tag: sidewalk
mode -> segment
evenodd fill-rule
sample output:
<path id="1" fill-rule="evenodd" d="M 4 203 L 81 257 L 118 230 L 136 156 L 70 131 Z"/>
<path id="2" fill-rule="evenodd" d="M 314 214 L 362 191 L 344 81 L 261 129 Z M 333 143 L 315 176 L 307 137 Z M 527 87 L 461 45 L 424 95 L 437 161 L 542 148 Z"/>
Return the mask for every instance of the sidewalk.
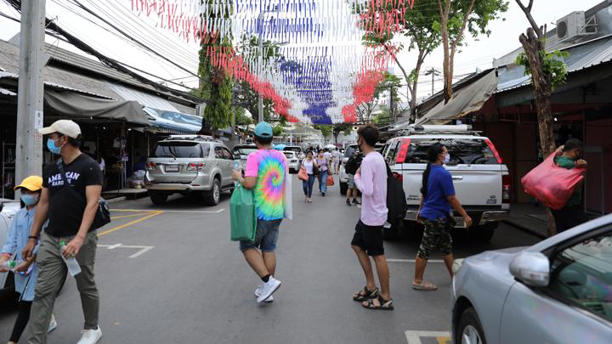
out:
<path id="1" fill-rule="evenodd" d="M 542 206 L 538 206 L 531 204 L 521 204 L 513 203 L 511 206 L 510 216 L 503 221 L 504 222 L 521 229 L 541 238 L 547 238 L 547 221 L 546 208 Z"/>

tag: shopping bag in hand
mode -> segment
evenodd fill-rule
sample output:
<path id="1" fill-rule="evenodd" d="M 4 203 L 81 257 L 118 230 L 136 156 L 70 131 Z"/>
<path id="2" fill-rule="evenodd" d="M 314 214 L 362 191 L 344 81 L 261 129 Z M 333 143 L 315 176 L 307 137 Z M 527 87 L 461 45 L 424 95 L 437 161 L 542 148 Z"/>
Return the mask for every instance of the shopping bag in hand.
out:
<path id="1" fill-rule="evenodd" d="M 522 178 L 521 182 L 526 193 L 532 196 L 549 208 L 556 210 L 562 209 L 573 194 L 577 186 L 584 178 L 585 169 L 581 168 L 566 169 L 557 165 L 554 161 L 555 156 L 559 153 L 559 149 L 547 158 L 539 165 L 533 169 Z"/>
<path id="2" fill-rule="evenodd" d="M 246 240 L 253 241 L 255 238 L 257 223 L 257 219 L 255 209 L 254 195 L 252 190 L 248 190 L 241 185 L 238 185 L 232 194 L 230 201 L 231 233 L 231 241 L 239 241 Z"/>
<path id="3" fill-rule="evenodd" d="M 292 177 L 288 174 L 286 174 L 285 179 L 284 205 L 284 218 L 288 219 L 289 220 L 293 220 L 293 201 L 292 203 L 293 196 L 292 189 L 293 191 L 292 181 Z"/>
<path id="4" fill-rule="evenodd" d="M 299 171 L 298 174 L 298 178 L 301 180 L 306 181 L 310 178 L 309 177 L 307 173 L 306 168 L 302 166 Z"/>
<path id="5" fill-rule="evenodd" d="M 327 186 L 332 186 L 336 183 L 334 183 L 334 179 L 332 175 L 329 175 L 327 178 L 326 182 Z"/>

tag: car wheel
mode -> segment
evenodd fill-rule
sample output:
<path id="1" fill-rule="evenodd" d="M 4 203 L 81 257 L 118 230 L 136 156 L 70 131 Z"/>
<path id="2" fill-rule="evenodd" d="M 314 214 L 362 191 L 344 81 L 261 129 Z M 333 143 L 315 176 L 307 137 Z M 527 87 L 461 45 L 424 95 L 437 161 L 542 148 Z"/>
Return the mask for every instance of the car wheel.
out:
<path id="1" fill-rule="evenodd" d="M 156 205 L 161 205 L 165 204 L 168 198 L 168 194 L 156 192 L 152 193 L 150 191 L 150 198 L 153 204 Z"/>
<path id="2" fill-rule="evenodd" d="M 219 204 L 221 196 L 221 183 L 219 179 L 220 178 L 215 178 L 213 182 L 213 186 L 211 190 L 205 193 L 204 198 L 206 204 L 210 206 L 214 206 Z"/>
<path id="3" fill-rule="evenodd" d="M 486 344 L 486 341 L 483 329 L 478 316 L 474 308 L 468 308 L 463 312 L 459 321 L 459 325 L 456 334 L 455 343 L 462 344 Z"/>
<path id="4" fill-rule="evenodd" d="M 484 225 L 480 226 L 476 226 L 473 230 L 474 231 L 476 236 L 479 241 L 486 243 L 490 242 L 494 234 L 497 227 L 498 227 L 498 223 L 496 222 L 492 222 L 494 223 L 488 223 Z"/>
<path id="5" fill-rule="evenodd" d="M 348 184 L 346 183 L 340 183 L 340 192 L 342 196 L 346 195 L 348 188 Z"/>

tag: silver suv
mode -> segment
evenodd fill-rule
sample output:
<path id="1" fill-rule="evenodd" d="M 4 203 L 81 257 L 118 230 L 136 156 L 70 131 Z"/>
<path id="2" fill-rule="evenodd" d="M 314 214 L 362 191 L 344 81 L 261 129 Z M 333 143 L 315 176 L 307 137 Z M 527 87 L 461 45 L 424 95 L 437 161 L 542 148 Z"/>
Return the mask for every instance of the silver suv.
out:
<path id="1" fill-rule="evenodd" d="M 153 153 L 147 161 L 147 170 L 145 182 L 152 202 L 157 205 L 165 203 L 169 195 L 175 193 L 187 194 L 195 192 L 201 193 L 206 205 L 217 205 L 220 200 L 221 192 L 225 189 L 233 189 L 232 171 L 234 162 L 232 153 L 223 143 L 208 136 L 192 135 L 171 135 L 170 137 L 159 142 L 155 148 Z"/>

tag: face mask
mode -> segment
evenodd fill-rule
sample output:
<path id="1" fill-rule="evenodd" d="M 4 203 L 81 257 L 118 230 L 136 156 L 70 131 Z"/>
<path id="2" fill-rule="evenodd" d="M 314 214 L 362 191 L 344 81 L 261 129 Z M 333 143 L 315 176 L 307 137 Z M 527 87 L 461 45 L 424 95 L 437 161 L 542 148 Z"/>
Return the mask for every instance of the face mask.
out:
<path id="1" fill-rule="evenodd" d="M 448 164 L 449 163 L 451 159 L 450 158 L 450 154 L 447 153 L 444 158 L 444 164 Z"/>
<path id="2" fill-rule="evenodd" d="M 47 143 L 47 147 L 51 153 L 56 154 L 60 154 L 61 150 L 61 147 L 57 147 L 55 144 L 54 140 L 50 138 L 48 138 Z"/>
<path id="3" fill-rule="evenodd" d="M 26 206 L 31 206 L 37 203 L 38 200 L 36 195 L 28 194 L 24 194 L 20 195 L 20 197 L 23 202 Z"/>

